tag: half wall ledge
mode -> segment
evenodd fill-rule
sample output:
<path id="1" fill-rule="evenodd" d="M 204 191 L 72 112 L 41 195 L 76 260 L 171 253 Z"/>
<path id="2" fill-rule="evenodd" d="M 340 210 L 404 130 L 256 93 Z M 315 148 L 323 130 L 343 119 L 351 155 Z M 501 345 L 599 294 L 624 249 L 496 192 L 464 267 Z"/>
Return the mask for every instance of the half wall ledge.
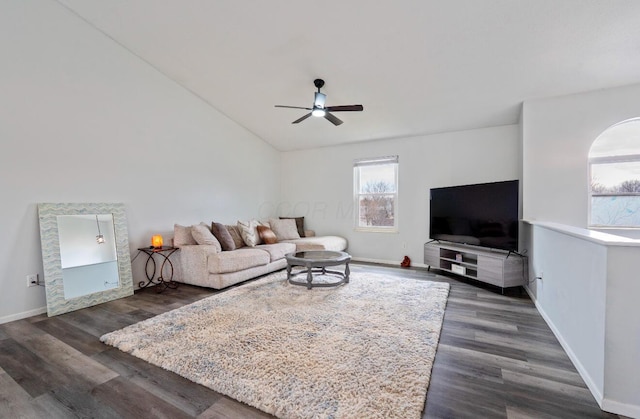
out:
<path id="1" fill-rule="evenodd" d="M 551 222 L 525 221 L 521 227 L 521 249 L 526 250 L 529 257 L 529 283 L 525 288 L 542 316 L 558 339 L 599 405 L 605 411 L 640 419 L 640 359 L 637 352 L 640 347 L 640 305 L 636 302 L 640 291 L 640 279 L 638 275 L 638 262 L 640 258 L 640 240 L 605 233 Z"/>
<path id="2" fill-rule="evenodd" d="M 635 246 L 640 247 L 640 240 L 602 232 L 553 222 L 528 220 L 522 220 L 522 222 L 533 226 L 546 228 L 578 238 L 609 246 Z"/>

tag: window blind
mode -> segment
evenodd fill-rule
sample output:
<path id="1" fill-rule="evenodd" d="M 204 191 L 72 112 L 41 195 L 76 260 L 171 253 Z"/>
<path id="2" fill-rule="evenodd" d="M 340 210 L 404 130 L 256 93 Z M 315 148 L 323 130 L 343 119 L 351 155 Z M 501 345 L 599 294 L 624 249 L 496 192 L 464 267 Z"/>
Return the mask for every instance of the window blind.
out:
<path id="1" fill-rule="evenodd" d="M 386 156 L 375 158 L 368 158 L 358 159 L 354 160 L 354 167 L 374 165 L 394 163 L 398 163 L 399 159 L 398 155 L 393 156 Z"/>

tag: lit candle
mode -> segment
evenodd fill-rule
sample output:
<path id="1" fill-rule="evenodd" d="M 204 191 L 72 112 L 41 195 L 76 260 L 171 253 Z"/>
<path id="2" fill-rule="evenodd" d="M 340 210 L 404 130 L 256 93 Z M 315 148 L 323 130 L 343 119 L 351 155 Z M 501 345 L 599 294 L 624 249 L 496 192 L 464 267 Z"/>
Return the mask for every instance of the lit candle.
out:
<path id="1" fill-rule="evenodd" d="M 163 239 L 161 235 L 156 235 L 152 236 L 152 246 L 155 248 L 161 248 L 163 245 Z"/>

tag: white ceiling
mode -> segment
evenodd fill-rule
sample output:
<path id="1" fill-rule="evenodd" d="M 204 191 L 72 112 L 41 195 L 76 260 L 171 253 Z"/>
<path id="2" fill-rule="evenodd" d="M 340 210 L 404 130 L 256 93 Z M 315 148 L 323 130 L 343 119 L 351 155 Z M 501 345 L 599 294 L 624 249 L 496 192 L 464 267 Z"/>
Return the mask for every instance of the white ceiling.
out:
<path id="1" fill-rule="evenodd" d="M 378 139 L 402 137 L 517 123 L 523 99 L 561 95 L 640 82 L 640 1 L 632 0 L 341 0 L 306 1 L 300 0 L 58 0 L 92 25 L 256 135 L 283 151 Z M 277 105 L 312 106 L 315 77 L 326 80 L 327 105 L 363 104 L 364 112 L 335 113 L 345 123 L 337 127 L 322 118 L 310 118 L 300 124 L 290 124 L 307 111 L 273 108 Z"/>

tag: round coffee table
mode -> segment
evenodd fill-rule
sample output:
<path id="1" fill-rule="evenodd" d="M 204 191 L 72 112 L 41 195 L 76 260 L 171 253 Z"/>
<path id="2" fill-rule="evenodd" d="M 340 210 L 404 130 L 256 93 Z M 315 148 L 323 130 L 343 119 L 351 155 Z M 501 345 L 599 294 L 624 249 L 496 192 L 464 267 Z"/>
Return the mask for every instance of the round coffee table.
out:
<path id="1" fill-rule="evenodd" d="M 285 255 L 287 262 L 287 278 L 288 282 L 294 285 L 301 285 L 306 286 L 308 290 L 314 287 L 330 287 L 348 283 L 349 281 L 349 263 L 352 257 L 345 252 L 333 251 L 303 251 Z M 337 277 L 340 280 L 331 282 L 314 282 L 314 273 L 322 275 L 329 275 Z M 345 268 L 344 272 L 325 269 L 329 266 L 335 266 L 345 264 Z M 298 266 L 306 268 L 298 272 L 291 273 L 294 266 Z M 296 276 L 306 274 L 306 281 L 295 280 Z"/>

